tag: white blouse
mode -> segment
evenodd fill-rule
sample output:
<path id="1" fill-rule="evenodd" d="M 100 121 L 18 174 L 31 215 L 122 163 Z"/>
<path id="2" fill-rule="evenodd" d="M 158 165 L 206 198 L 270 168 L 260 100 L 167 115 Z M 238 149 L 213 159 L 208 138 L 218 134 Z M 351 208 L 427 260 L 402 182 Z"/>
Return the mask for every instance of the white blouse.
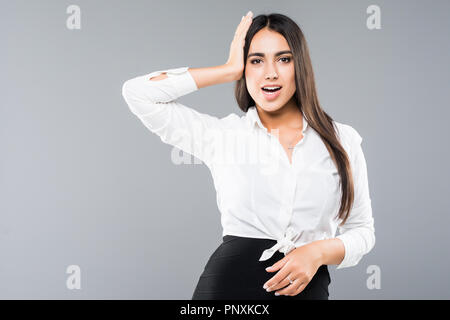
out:
<path id="1" fill-rule="evenodd" d="M 177 163 L 192 163 L 190 155 L 202 161 L 209 169 L 213 178 L 223 230 L 222 236 L 229 235 L 277 240 L 274 246 L 263 251 L 259 260 L 267 260 L 278 250 L 286 255 L 295 248 L 317 240 L 335 238 L 336 229 L 345 247 L 345 257 L 336 269 L 354 266 L 374 247 L 375 237 L 366 163 L 361 144 L 362 138 L 355 129 L 348 125 L 335 121 L 340 141 L 349 155 L 354 178 L 355 200 L 349 217 L 342 227 L 337 226 L 343 219 L 336 219 L 341 197 L 338 172 L 324 144 L 315 130 L 311 128 L 303 116 L 303 137 L 292 150 L 292 164 L 277 137 L 277 133 L 269 132 L 262 124 L 255 106 L 250 107 L 244 117 L 233 113 L 221 118 L 199 112 L 175 100 L 196 90 L 199 90 L 187 67 L 157 71 L 127 80 L 123 85 L 122 94 L 130 109 L 150 131 L 159 136 L 162 141 L 187 153 L 172 152 L 172 162 Z M 169 78 L 157 81 L 148 80 L 164 72 Z"/>

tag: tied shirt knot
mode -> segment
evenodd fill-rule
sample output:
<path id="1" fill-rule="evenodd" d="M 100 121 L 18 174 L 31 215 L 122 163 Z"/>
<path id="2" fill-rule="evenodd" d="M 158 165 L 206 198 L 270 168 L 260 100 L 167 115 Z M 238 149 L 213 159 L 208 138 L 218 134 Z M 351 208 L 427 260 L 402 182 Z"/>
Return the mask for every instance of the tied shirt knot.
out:
<path id="1" fill-rule="evenodd" d="M 272 247 L 268 249 L 264 250 L 259 260 L 260 261 L 264 261 L 270 259 L 277 250 L 278 250 L 286 255 L 294 249 L 296 248 L 293 240 L 295 239 L 296 235 L 296 234 L 293 228 L 289 227 L 286 231 L 285 236 L 277 241 L 277 243 Z"/>

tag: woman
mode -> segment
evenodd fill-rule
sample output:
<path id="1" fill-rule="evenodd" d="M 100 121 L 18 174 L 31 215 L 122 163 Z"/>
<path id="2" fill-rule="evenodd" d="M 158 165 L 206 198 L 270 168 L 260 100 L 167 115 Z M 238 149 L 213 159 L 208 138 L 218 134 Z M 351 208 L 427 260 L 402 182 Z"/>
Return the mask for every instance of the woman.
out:
<path id="1" fill-rule="evenodd" d="M 339 269 L 356 265 L 374 246 L 375 238 L 365 159 L 361 146 L 362 137 L 352 127 L 335 121 L 321 109 L 316 92 L 312 66 L 305 38 L 297 24 L 282 14 L 260 15 L 254 18 L 250 11 L 238 25 L 231 46 L 228 60 L 224 65 L 202 68 L 178 68 L 157 71 L 126 81 L 123 86 L 123 95 L 131 110 L 149 130 L 158 135 L 163 142 L 173 145 L 203 161 L 212 172 L 223 229 L 223 241 L 211 256 L 198 281 L 192 299 L 328 299 L 330 279 L 327 265 L 337 264 Z M 176 101 L 180 97 L 204 87 L 237 80 L 235 94 L 240 109 L 246 114 L 241 117 L 234 113 L 222 118 L 199 112 Z M 340 235 L 334 237 L 339 226 Z"/>

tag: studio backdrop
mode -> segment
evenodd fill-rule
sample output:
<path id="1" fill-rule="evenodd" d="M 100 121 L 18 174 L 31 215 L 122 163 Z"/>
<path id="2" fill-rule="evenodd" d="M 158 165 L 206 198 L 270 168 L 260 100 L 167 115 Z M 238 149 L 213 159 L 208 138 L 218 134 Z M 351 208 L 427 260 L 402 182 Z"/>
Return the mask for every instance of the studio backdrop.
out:
<path id="1" fill-rule="evenodd" d="M 0 111 L 0 299 L 189 299 L 208 258 L 222 240 L 220 214 L 210 170 L 202 163 L 177 164 L 172 161 L 173 148 L 147 129 L 131 111 L 122 96 L 122 86 L 126 80 L 155 71 L 188 66 L 194 68 L 220 65 L 226 62 L 236 26 L 248 10 L 258 14 L 282 13 L 288 15 L 302 28 L 309 46 L 321 107 L 337 121 L 351 125 L 363 138 L 362 146 L 366 158 L 376 237 L 376 245 L 356 266 L 338 270 L 330 265 L 330 299 L 450 299 L 449 225 L 450 221 L 448 124 L 450 100 L 450 39 L 450 1 L 401 0 L 303 1 L 85 1 L 1 1 L 0 35 L 2 40 L 0 84 L 2 95 Z M 180 102 L 198 111 L 221 118 L 233 113 L 242 116 L 234 95 L 234 82 L 204 88 L 180 98 Z"/>

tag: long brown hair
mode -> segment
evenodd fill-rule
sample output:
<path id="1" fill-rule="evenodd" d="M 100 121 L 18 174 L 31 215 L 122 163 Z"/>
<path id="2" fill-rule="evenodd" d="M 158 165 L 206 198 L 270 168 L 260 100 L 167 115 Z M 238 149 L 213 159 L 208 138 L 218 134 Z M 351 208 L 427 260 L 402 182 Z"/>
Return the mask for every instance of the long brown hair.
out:
<path id="1" fill-rule="evenodd" d="M 244 53 L 244 64 L 245 66 L 251 41 L 255 34 L 260 30 L 265 27 L 281 34 L 287 41 L 293 54 L 293 60 L 295 68 L 295 79 L 296 91 L 294 94 L 294 100 L 308 123 L 319 135 L 327 148 L 340 176 L 340 185 L 342 192 L 341 204 L 339 210 L 338 217 L 343 219 L 342 226 L 348 218 L 354 199 L 354 187 L 352 174 L 348 156 L 341 144 L 337 136 L 335 125 L 332 118 L 321 108 L 317 95 L 312 65 L 306 40 L 302 31 L 298 25 L 291 19 L 285 15 L 273 13 L 268 15 L 259 15 L 254 18 L 245 38 Z M 236 82 L 235 95 L 238 105 L 242 111 L 247 112 L 249 107 L 255 104 L 247 89 L 244 68 L 243 77 Z"/>

